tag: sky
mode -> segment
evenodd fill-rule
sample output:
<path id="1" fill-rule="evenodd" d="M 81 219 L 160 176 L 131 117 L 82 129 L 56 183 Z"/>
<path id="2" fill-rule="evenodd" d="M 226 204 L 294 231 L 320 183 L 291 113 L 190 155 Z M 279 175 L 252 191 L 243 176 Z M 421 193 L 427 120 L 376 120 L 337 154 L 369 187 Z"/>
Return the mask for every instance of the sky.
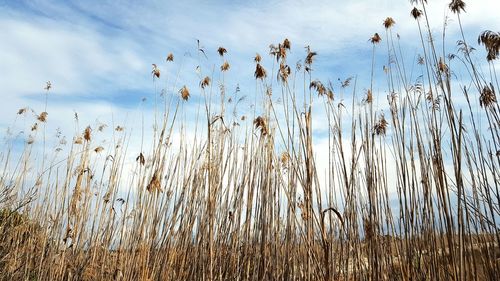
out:
<path id="1" fill-rule="evenodd" d="M 73 114 L 78 113 L 82 130 L 87 125 L 103 122 L 136 126 L 140 110 L 152 110 L 153 96 L 163 84 L 168 84 L 167 93 L 174 93 L 184 84 L 189 85 L 194 100 L 201 97 L 195 69 L 199 64 L 206 74 L 220 66 L 221 60 L 216 51 L 220 45 L 228 50 L 226 57 L 232 67 L 224 78 L 229 91 L 239 86 L 242 93 L 250 95 L 255 93 L 253 56 L 259 52 L 263 57 L 263 64 L 270 69 L 273 59 L 267 55 L 269 44 L 282 42 L 285 37 L 292 41 L 291 62 L 305 58 L 305 45 L 318 53 L 313 78 L 335 81 L 353 76 L 359 77 L 359 89 L 368 88 L 371 62 L 371 45 L 367 40 L 376 32 L 384 35 L 383 20 L 390 15 L 396 22 L 395 30 L 401 37 L 405 56 L 411 61 L 416 57 L 419 44 L 418 30 L 414 20 L 410 15 L 412 4 L 405 0 L 301 1 L 260 0 L 256 1 L 134 1 L 130 0 L 94 1 L 0 0 L 0 88 L 2 99 L 0 106 L 0 137 L 7 137 L 7 128 L 12 128 L 19 118 L 16 114 L 19 108 L 30 107 L 36 114 L 45 110 L 45 82 L 51 80 L 52 86 L 47 99 L 48 124 L 54 132 L 57 126 L 70 137 L 75 129 Z M 462 19 L 468 40 L 474 43 L 482 30 L 500 31 L 499 9 L 500 1 L 495 0 L 466 1 L 466 13 Z M 458 19 L 447 9 L 448 1 L 430 0 L 428 8 L 433 32 L 442 32 L 445 19 L 448 15 L 447 35 L 452 43 L 459 39 Z M 157 63 L 162 72 L 162 82 L 153 82 L 150 66 Z M 382 50 L 376 56 L 378 75 L 382 75 L 382 65 L 388 59 Z M 168 53 L 174 53 L 174 63 L 168 65 L 165 60 Z M 382 93 L 387 82 L 377 82 L 374 87 Z M 197 51 L 198 39 L 206 54 L 206 59 Z M 192 103 L 187 110 L 196 111 L 198 105 Z M 447 48 L 456 52 L 456 46 L 449 44 Z M 319 137 L 318 145 L 325 141 Z"/>
<path id="2" fill-rule="evenodd" d="M 50 80 L 53 85 L 51 104 L 69 102 L 75 105 L 75 109 L 97 103 L 120 108 L 129 106 L 139 101 L 142 95 L 148 95 L 152 89 L 150 70 L 153 62 L 163 67 L 167 53 L 172 52 L 178 59 L 187 54 L 196 57 L 196 39 L 200 40 L 208 56 L 207 65 L 220 63 L 216 51 L 218 46 L 224 46 L 228 51 L 227 57 L 232 67 L 231 80 L 242 84 L 252 79 L 253 69 L 252 59 L 256 52 L 267 55 L 268 45 L 289 38 L 292 43 L 292 53 L 300 58 L 305 55 L 303 47 L 308 45 L 319 54 L 318 59 L 321 64 L 316 71 L 318 76 L 333 79 L 355 75 L 363 76 L 371 59 L 371 47 L 368 40 L 374 32 L 384 33 L 382 22 L 388 15 L 395 19 L 397 32 L 406 44 L 419 43 L 412 39 L 417 33 L 415 22 L 409 15 L 412 5 L 405 0 L 312 1 L 91 1 L 0 0 L 0 68 L 2 72 L 0 83 L 3 96 L 9 100 L 1 109 L 22 106 L 41 94 L 46 81 Z M 466 1 L 467 11 L 463 21 L 474 43 L 478 34 L 485 29 L 500 30 L 500 22 L 497 13 L 500 3 L 495 0 Z M 447 1 L 432 0 L 429 5 L 431 24 L 437 32 L 441 30 L 445 16 L 450 15 L 452 20 L 448 27 L 448 35 L 453 38 L 458 31 L 456 21 L 447 8 Z M 186 76 L 193 72 L 192 65 L 186 64 Z M 267 64 L 272 60 L 264 55 Z"/>

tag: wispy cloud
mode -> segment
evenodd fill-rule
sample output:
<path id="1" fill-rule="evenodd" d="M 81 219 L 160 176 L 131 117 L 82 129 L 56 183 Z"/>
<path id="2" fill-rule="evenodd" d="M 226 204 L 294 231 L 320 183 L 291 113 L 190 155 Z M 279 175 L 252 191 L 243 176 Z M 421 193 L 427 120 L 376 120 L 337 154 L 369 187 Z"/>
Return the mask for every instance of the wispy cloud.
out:
<path id="1" fill-rule="evenodd" d="M 2 94 L 8 100 L 2 104 L 1 120 L 10 120 L 16 109 L 28 104 L 40 108 L 43 103 L 43 88 L 45 81 L 52 80 L 54 87 L 51 105 L 54 110 L 77 110 L 80 106 L 86 110 L 81 115 L 95 116 L 93 104 L 119 111 L 128 110 L 141 103 L 140 98 L 162 88 L 163 84 L 153 85 L 150 73 L 151 62 L 161 64 L 163 74 L 170 77 L 168 91 L 174 94 L 184 83 L 195 89 L 198 84 L 195 68 L 200 63 L 206 73 L 211 73 L 221 63 L 215 51 L 221 45 L 227 48 L 231 69 L 225 82 L 228 89 L 234 89 L 238 83 L 246 94 L 254 92 L 252 58 L 256 52 L 266 55 L 270 43 L 280 42 L 286 37 L 292 41 L 291 63 L 304 57 L 304 46 L 309 45 L 320 54 L 314 76 L 333 80 L 359 74 L 359 90 L 366 86 L 371 56 L 368 38 L 375 32 L 383 33 L 382 20 L 389 15 L 396 20 L 395 31 L 401 35 L 410 53 L 419 44 L 414 20 L 408 15 L 412 5 L 407 1 L 394 0 L 362 1 L 134 1 L 52 1 L 38 0 L 4 2 L 0 14 L 0 39 L 0 69 L 4 70 L 0 78 Z M 500 4 L 494 0 L 467 1 L 467 13 L 463 20 L 468 27 L 471 41 L 484 29 L 500 30 L 500 23 L 495 12 Z M 456 18 L 447 11 L 448 1 L 441 0 L 429 2 L 428 11 L 435 32 L 441 32 L 446 16 L 451 15 L 447 26 L 449 37 L 454 38 L 459 34 Z M 201 41 L 209 60 L 197 59 L 196 39 Z M 166 70 L 164 59 L 170 51 L 176 55 L 175 66 Z M 376 65 L 379 71 L 388 58 L 379 56 Z M 271 69 L 271 59 L 265 58 L 264 62 Z M 412 61 L 415 53 L 404 54 Z M 182 68 L 182 74 L 177 78 L 177 68 Z M 447 47 L 452 50 L 456 49 L 453 45 Z M 215 77 L 215 86 L 219 78 Z"/>

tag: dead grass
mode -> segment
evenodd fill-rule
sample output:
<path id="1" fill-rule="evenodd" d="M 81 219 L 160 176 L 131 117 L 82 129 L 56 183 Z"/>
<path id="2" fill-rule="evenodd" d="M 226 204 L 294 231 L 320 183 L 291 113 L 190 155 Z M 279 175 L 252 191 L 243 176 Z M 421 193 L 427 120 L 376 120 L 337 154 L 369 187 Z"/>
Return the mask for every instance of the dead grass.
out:
<path id="1" fill-rule="evenodd" d="M 314 79 L 313 64 L 321 57 L 307 46 L 303 64 L 291 69 L 286 60 L 292 45 L 288 39 L 270 47 L 270 61 L 280 67 L 264 69 L 266 58 L 256 55 L 255 83 L 260 102 L 252 116 L 238 114 L 238 103 L 244 99 L 236 96 L 227 99 L 223 77 L 220 87 L 210 87 L 215 78 L 199 69 L 199 89 L 181 88 L 165 107 L 163 118 L 155 119 L 153 136 L 144 136 L 139 155 L 127 155 L 125 127 L 115 126 L 113 150 L 108 151 L 94 141 L 94 135 L 105 127 L 87 127 L 73 139 L 64 161 L 42 165 L 42 170 L 31 169 L 29 164 L 38 161 L 32 152 L 34 145 L 45 145 L 45 128 L 34 127 L 19 159 L 2 158 L 2 169 L 0 176 L 0 280 L 498 280 L 500 276 L 499 190 L 500 112 L 496 96 L 499 87 L 494 65 L 498 56 L 498 34 L 487 30 L 478 37 L 487 50 L 486 62 L 493 70 L 486 75 L 481 73 L 465 37 L 459 42 L 460 52 L 451 56 L 435 47 L 429 27 L 425 27 L 427 1 L 412 1 L 416 6 L 411 12 L 417 23 L 422 44 L 418 60 L 411 63 L 423 77 L 412 82 L 404 67 L 408 64 L 392 32 L 396 22 L 389 16 L 383 23 L 385 39 L 378 32 L 368 41 L 373 42 L 370 87 L 360 99 L 357 79 L 348 78 L 337 85 Z M 389 64 L 384 69 L 387 79 L 387 103 L 385 113 L 374 105 L 384 103 L 374 91 L 376 54 L 385 42 Z M 202 95 L 205 119 L 200 117 L 194 139 L 186 138 L 181 115 L 185 105 L 192 102 L 191 95 Z M 313 126 L 321 126 L 328 130 L 328 150 L 320 151 L 314 145 Z M 469 73 L 472 85 L 456 89 L 452 87 L 454 68 Z M 27 107 L 17 113 L 31 122 L 49 122 L 46 111 L 30 118 Z M 136 159 L 131 175 L 124 185 L 124 164 L 127 158 Z M 217 51 L 222 60 L 221 74 L 231 71 L 225 55 L 228 51 L 221 46 Z M 464 1 L 452 1 L 450 8 L 459 18 L 465 10 Z M 318 169 L 318 153 L 329 159 L 326 172 Z M 160 66 L 153 64 L 152 75 L 155 82 L 160 79 Z M 317 111 L 326 117 L 327 123 L 314 123 Z M 457 96 L 466 97 L 466 105 L 453 103 Z M 170 52 L 165 62 L 174 66 L 174 56 Z M 354 96 L 351 106 L 339 97 Z M 213 96 L 221 99 L 220 106 L 213 105 Z M 40 130 L 44 142 L 36 142 Z M 173 140 L 177 129 L 181 139 Z M 45 89 L 48 93 L 52 86 L 49 81 Z M 198 43 L 199 52 L 205 53 Z"/>

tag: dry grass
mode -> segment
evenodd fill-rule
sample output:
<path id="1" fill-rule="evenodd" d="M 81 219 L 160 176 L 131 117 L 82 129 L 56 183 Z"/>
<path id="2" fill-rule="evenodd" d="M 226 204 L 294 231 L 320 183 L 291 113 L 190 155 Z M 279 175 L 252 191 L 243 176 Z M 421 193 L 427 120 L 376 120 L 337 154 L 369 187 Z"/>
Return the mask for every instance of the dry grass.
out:
<path id="1" fill-rule="evenodd" d="M 43 162 L 41 170 L 32 169 L 30 164 L 39 161 L 32 152 L 42 131 L 45 147 L 45 132 L 35 122 L 49 122 L 46 110 L 33 117 L 35 124 L 19 159 L 3 158 L 0 179 L 0 280 L 498 280 L 500 276 L 499 224 L 500 118 L 496 94 L 498 86 L 494 65 L 498 56 L 498 34 L 488 30 L 478 37 L 488 53 L 485 63 L 492 67 L 488 75 L 480 73 L 464 37 L 459 44 L 462 52 L 452 56 L 440 52 L 434 45 L 429 26 L 422 30 L 420 22 L 426 19 L 426 1 L 413 1 L 416 6 L 411 13 L 419 27 L 422 55 L 413 63 L 424 78 L 411 82 L 404 66 L 408 64 L 391 33 L 396 21 L 389 17 L 384 21 L 385 39 L 377 32 L 371 39 L 373 54 L 370 88 L 359 99 L 356 79 L 348 78 L 337 86 L 311 78 L 317 54 L 307 47 L 303 67 L 299 63 L 293 70 L 286 61 L 292 43 L 287 39 L 270 47 L 271 62 L 280 66 L 269 73 L 264 69 L 265 58 L 255 55 L 255 82 L 261 105 L 253 116 L 238 115 L 236 96 L 225 99 L 225 86 L 211 87 L 212 76 L 205 76 L 199 68 L 199 89 L 182 88 L 171 98 L 175 105 L 165 108 L 163 118 L 156 119 L 150 147 L 143 145 L 138 155 L 127 155 L 125 128 L 117 125 L 113 133 L 115 142 L 109 151 L 94 141 L 94 135 L 105 127 L 87 128 L 73 138 L 63 162 Z M 384 103 L 373 89 L 375 53 L 386 43 L 389 62 L 384 71 L 387 78 L 387 108 L 385 114 L 373 105 Z M 187 138 L 180 113 L 194 94 L 204 96 L 204 114 L 194 138 Z M 457 90 L 452 85 L 457 57 L 473 85 Z M 313 125 L 328 129 L 328 150 L 318 151 L 313 142 Z M 217 49 L 222 61 L 220 73 L 231 71 L 224 47 Z M 459 18 L 465 10 L 464 1 L 452 1 L 450 8 Z M 124 174 L 124 163 L 129 157 L 136 160 L 129 178 Z M 318 166 L 318 153 L 328 158 L 326 174 Z M 323 114 L 328 122 L 316 125 L 313 113 Z M 336 97 L 350 94 L 354 97 L 351 106 Z M 160 67 L 153 63 L 152 79 L 160 79 Z M 466 104 L 453 104 L 457 96 L 465 97 Z M 219 107 L 212 104 L 212 97 L 221 95 Z M 17 112 L 28 120 L 28 107 Z M 166 61 L 173 65 L 173 54 L 168 54 Z M 173 139 L 177 129 L 181 139 Z M 274 102 L 272 96 L 280 98 L 281 102 Z M 47 82 L 47 93 L 53 86 Z"/>

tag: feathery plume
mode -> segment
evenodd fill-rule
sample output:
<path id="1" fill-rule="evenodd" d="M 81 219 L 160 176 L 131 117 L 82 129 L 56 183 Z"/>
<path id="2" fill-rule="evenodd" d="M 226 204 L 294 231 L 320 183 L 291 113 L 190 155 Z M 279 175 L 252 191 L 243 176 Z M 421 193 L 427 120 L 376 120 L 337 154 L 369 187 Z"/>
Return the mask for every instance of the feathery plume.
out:
<path id="1" fill-rule="evenodd" d="M 311 89 L 315 89 L 317 92 L 318 96 L 322 96 L 326 94 L 327 91 L 325 86 L 318 80 L 315 80 L 311 82 L 309 88 Z"/>
<path id="2" fill-rule="evenodd" d="M 253 122 L 256 129 L 260 129 L 262 137 L 268 134 L 268 130 L 267 123 L 266 119 L 264 117 L 258 116 Z"/>
<path id="3" fill-rule="evenodd" d="M 384 135 L 386 134 L 386 130 L 388 125 L 388 123 L 385 118 L 383 114 L 380 117 L 380 118 L 374 126 L 374 130 L 376 135 Z"/>
<path id="4" fill-rule="evenodd" d="M 152 73 L 153 77 L 156 76 L 158 78 L 160 78 L 160 71 L 156 64 L 152 64 Z"/>
<path id="5" fill-rule="evenodd" d="M 411 10 L 411 14 L 416 20 L 421 17 L 422 13 L 423 12 L 415 7 Z"/>
<path id="6" fill-rule="evenodd" d="M 500 49 L 500 32 L 495 32 L 487 30 L 482 32 L 478 38 L 478 44 L 482 44 L 484 45 L 487 52 L 488 52 L 487 56 L 487 60 L 490 61 L 497 59 L 499 57 Z"/>
<path id="7" fill-rule="evenodd" d="M 221 65 L 221 68 L 220 66 L 221 71 L 225 71 L 229 70 L 230 66 L 228 62 L 227 61 L 223 61 L 225 62 Z"/>
<path id="8" fill-rule="evenodd" d="M 464 1 L 460 0 L 452 0 L 449 5 L 450 10 L 453 12 L 457 14 L 460 14 L 461 11 L 465 12 L 465 6 L 466 6 Z"/>
<path id="9" fill-rule="evenodd" d="M 261 79 L 263 80 L 267 75 L 265 70 L 261 65 L 260 63 L 257 63 L 256 67 L 255 74 L 254 73 L 256 79 Z"/>
<path id="10" fill-rule="evenodd" d="M 496 97 L 493 86 L 491 83 L 490 86 L 485 86 L 482 91 L 480 97 L 480 106 L 483 107 L 489 107 L 496 103 Z"/>
<path id="11" fill-rule="evenodd" d="M 377 33 L 375 33 L 370 39 L 369 41 L 373 44 L 377 44 L 380 43 L 381 39 L 382 40 L 379 34 Z"/>
<path id="12" fill-rule="evenodd" d="M 289 40 L 290 39 L 285 38 L 282 44 L 282 47 L 285 49 L 290 50 L 291 46 L 291 44 Z"/>
<path id="13" fill-rule="evenodd" d="M 261 61 L 261 56 L 257 53 L 255 57 L 254 56 L 254 60 L 256 63 L 260 63 Z"/>
<path id="14" fill-rule="evenodd" d="M 313 57 L 317 55 L 317 53 L 311 51 L 309 46 L 306 47 L 307 51 L 307 55 L 305 60 L 305 64 L 310 66 L 313 62 Z"/>
<path id="15" fill-rule="evenodd" d="M 384 21 L 384 23 L 383 24 L 386 29 L 388 29 L 392 27 L 395 23 L 394 19 L 391 17 L 387 17 Z"/>
<path id="16" fill-rule="evenodd" d="M 200 87 L 203 89 L 205 89 L 205 87 L 209 86 L 211 81 L 209 77 L 207 75 L 200 83 Z"/>
<path id="17" fill-rule="evenodd" d="M 190 93 L 187 87 L 184 85 L 179 91 L 183 100 L 186 101 L 189 99 L 190 95 Z"/>
<path id="18" fill-rule="evenodd" d="M 145 158 L 142 152 L 138 155 L 140 156 L 137 156 L 136 161 L 140 163 L 143 167 L 145 164 Z"/>
<path id="19" fill-rule="evenodd" d="M 227 53 L 227 50 L 223 47 L 219 47 L 217 51 L 221 57 L 224 56 L 225 53 Z"/>
<path id="20" fill-rule="evenodd" d="M 41 122 L 46 122 L 48 114 L 47 112 L 42 112 L 41 114 L 37 116 L 37 119 Z"/>
<path id="21" fill-rule="evenodd" d="M 85 129 L 84 134 L 84 138 L 86 141 L 90 141 L 91 139 L 91 127 L 89 126 Z"/>

